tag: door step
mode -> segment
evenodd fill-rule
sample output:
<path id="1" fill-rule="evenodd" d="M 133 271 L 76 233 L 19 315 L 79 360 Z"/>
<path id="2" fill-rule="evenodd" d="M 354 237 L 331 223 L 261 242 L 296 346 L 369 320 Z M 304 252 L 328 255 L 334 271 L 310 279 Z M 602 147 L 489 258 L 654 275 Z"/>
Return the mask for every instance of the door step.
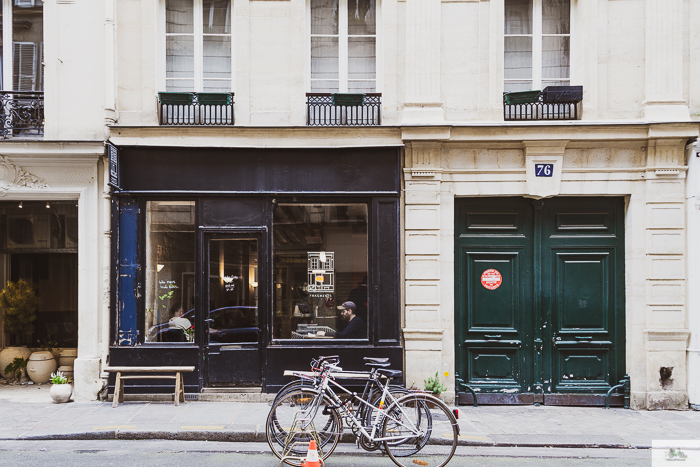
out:
<path id="1" fill-rule="evenodd" d="M 199 395 L 199 401 L 242 402 L 273 402 L 275 394 L 262 393 L 262 387 L 211 387 L 202 389 Z"/>

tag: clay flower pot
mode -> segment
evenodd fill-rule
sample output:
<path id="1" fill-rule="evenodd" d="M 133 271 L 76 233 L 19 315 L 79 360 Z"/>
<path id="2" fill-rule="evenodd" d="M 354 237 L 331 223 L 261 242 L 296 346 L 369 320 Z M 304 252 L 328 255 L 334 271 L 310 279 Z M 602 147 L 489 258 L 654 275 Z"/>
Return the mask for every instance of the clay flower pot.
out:
<path id="1" fill-rule="evenodd" d="M 72 394 L 73 388 L 71 384 L 65 383 L 67 384 L 53 384 L 51 387 L 49 392 L 54 403 L 62 403 L 69 402 Z"/>
<path id="2" fill-rule="evenodd" d="M 39 351 L 32 353 L 27 364 L 27 374 L 34 383 L 46 383 L 50 381 L 51 375 L 57 368 L 57 364 L 51 352 L 47 351 Z"/>
<path id="3" fill-rule="evenodd" d="M 8 379 L 12 379 L 14 375 L 4 373 L 4 370 L 8 364 L 12 363 L 14 359 L 18 357 L 28 359 L 32 353 L 32 351 L 26 347 L 7 347 L 0 352 L 0 372 L 3 378 Z"/>

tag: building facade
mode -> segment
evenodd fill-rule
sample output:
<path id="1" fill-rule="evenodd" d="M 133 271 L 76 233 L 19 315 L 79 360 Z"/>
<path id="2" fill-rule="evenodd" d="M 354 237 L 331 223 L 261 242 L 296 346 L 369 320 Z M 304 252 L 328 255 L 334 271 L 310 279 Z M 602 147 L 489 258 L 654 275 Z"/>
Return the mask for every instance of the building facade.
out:
<path id="1" fill-rule="evenodd" d="M 697 395 L 696 324 L 693 296 L 693 196 L 691 148 L 700 131 L 700 87 L 695 79 L 700 61 L 700 38 L 694 28 L 700 9 L 697 0 L 122 0 L 35 0 L 23 10 L 6 0 L 2 10 L 24 14 L 42 4 L 46 48 L 27 31 L 10 38 L 4 15 L 3 57 L 25 57 L 5 69 L 3 79 L 23 90 L 45 81 L 45 132 L 28 142 L 18 132 L 0 144 L 6 162 L 62 188 L 29 162 L 35 152 L 55 162 L 66 154 L 82 154 L 94 177 L 72 179 L 57 198 L 78 201 L 79 238 L 77 249 L 78 292 L 77 395 L 93 398 L 107 378 L 104 365 L 189 364 L 198 368 L 185 382 L 187 393 L 242 386 L 273 392 L 284 382 L 284 368 L 305 368 L 311 356 L 338 352 L 347 368 L 361 368 L 363 355 L 386 356 L 405 371 L 405 384 L 422 387 L 425 379 L 436 374 L 447 387 L 446 400 L 468 404 L 476 393 L 480 403 L 601 405 L 606 392 L 629 374 L 632 408 L 683 408 Z M 50 190 L 13 184 L 5 200 L 45 199 Z M 353 300 L 361 334 L 345 336 L 346 318 L 337 307 Z M 126 387 L 128 392 L 167 392 L 163 384 Z"/>

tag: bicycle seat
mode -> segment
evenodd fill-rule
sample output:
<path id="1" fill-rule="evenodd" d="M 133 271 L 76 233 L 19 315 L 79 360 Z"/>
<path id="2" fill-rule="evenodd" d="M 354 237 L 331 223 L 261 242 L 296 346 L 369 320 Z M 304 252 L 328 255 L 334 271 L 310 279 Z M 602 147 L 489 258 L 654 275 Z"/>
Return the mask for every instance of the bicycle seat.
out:
<path id="1" fill-rule="evenodd" d="M 387 363 L 389 362 L 389 358 L 369 357 L 363 357 L 363 360 L 367 362 L 378 363 Z"/>
<path id="2" fill-rule="evenodd" d="M 367 362 L 369 363 L 365 363 L 365 366 L 368 366 L 372 368 L 386 368 L 390 366 L 392 364 L 388 363 L 371 363 Z"/>
<path id="3" fill-rule="evenodd" d="M 401 378 L 403 373 L 401 370 L 397 370 L 382 368 L 377 370 L 378 373 L 383 375 L 389 378 Z"/>

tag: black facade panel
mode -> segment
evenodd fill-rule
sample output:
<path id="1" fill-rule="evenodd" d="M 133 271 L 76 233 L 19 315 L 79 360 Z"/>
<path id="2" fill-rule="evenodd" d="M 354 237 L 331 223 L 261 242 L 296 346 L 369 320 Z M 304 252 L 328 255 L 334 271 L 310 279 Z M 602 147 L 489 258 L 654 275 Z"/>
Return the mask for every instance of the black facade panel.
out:
<path id="1" fill-rule="evenodd" d="M 134 192 L 153 191 L 157 192 L 262 193 L 399 193 L 399 148 L 363 148 L 307 149 L 291 148 L 263 149 L 131 147 L 120 148 L 120 180 L 122 190 Z"/>
<path id="2" fill-rule="evenodd" d="M 400 345 L 400 312 L 399 241 L 398 237 L 399 227 L 399 200 L 395 198 L 376 198 L 374 202 L 373 212 L 374 226 L 372 233 L 374 237 L 373 246 L 375 250 L 373 256 L 376 260 L 376 266 L 370 269 L 377 276 L 372 279 L 372 295 L 376 333 L 376 345 Z"/>
<path id="3" fill-rule="evenodd" d="M 201 226 L 211 226 L 262 226 L 267 225 L 268 221 L 267 207 L 268 203 L 266 199 L 261 197 L 249 198 L 237 197 L 234 204 L 230 199 L 224 198 L 203 198 L 201 202 Z"/>

